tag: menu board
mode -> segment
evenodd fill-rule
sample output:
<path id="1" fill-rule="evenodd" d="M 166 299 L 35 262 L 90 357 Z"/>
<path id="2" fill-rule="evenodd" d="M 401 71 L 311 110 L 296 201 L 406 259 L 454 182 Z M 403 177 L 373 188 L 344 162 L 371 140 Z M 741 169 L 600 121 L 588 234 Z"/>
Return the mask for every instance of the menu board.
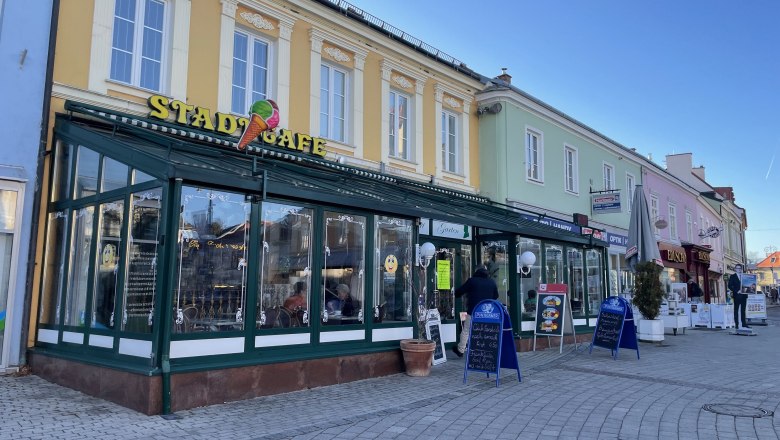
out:
<path id="1" fill-rule="evenodd" d="M 566 295 L 562 293 L 555 294 L 551 293 L 545 293 L 538 296 L 536 311 L 535 328 L 535 333 L 540 335 L 559 336 L 563 335 L 564 325 L 563 325 L 565 301 Z"/>
<path id="2" fill-rule="evenodd" d="M 501 322 L 472 322 L 469 343 L 467 368 L 470 370 L 490 372 L 496 372 L 498 368 L 499 352 L 499 342 L 501 334 Z"/>
<path id="3" fill-rule="evenodd" d="M 599 314 L 594 335 L 593 345 L 615 350 L 618 346 L 622 327 L 625 315 L 625 309 L 622 313 L 611 310 L 604 310 L 603 307 Z"/>
<path id="4" fill-rule="evenodd" d="M 440 316 L 437 310 L 430 310 L 428 313 L 428 318 L 426 324 L 426 335 L 428 339 L 435 342 L 435 349 L 433 357 L 433 366 L 447 361 L 446 353 L 444 349 L 443 342 L 441 336 L 441 325 Z"/>

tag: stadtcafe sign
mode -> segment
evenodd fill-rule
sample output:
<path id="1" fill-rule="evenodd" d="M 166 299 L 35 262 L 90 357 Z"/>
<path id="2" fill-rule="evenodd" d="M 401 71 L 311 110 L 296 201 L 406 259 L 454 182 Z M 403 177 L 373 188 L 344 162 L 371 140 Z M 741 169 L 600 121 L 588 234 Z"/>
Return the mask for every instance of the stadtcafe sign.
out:
<path id="1" fill-rule="evenodd" d="M 216 112 L 212 118 L 212 112 L 207 108 L 190 104 L 177 100 L 173 100 L 161 95 L 153 95 L 147 99 L 147 105 L 151 110 L 148 117 L 165 121 L 172 117 L 175 122 L 186 126 L 227 135 L 234 135 L 238 131 L 243 132 L 250 124 L 250 118 L 236 116 L 229 114 Z M 278 133 L 273 130 L 262 131 L 258 136 L 264 143 L 286 149 L 309 153 L 316 156 L 325 157 L 326 153 L 326 140 L 303 133 L 296 133 L 286 129 L 280 129 Z"/>

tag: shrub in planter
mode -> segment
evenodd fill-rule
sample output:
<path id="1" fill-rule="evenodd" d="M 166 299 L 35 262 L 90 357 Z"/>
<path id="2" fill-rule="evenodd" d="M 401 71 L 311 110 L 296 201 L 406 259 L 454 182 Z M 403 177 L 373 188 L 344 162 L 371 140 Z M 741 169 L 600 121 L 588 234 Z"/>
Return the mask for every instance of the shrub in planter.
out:
<path id="1" fill-rule="evenodd" d="M 633 296 L 633 302 L 645 319 L 652 320 L 658 318 L 660 311 L 660 307 L 665 294 L 660 278 L 662 268 L 654 262 L 645 262 L 637 263 L 635 267 L 635 284 Z"/>

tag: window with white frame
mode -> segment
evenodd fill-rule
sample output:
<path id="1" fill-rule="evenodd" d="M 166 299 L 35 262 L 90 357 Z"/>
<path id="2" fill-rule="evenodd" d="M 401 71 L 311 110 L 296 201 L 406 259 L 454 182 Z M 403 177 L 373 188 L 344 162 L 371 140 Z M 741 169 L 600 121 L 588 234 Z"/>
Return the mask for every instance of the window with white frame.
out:
<path id="1" fill-rule="evenodd" d="M 409 107 L 411 100 L 409 96 L 399 92 L 394 91 L 390 91 L 389 96 L 389 155 L 400 159 L 411 160 L 411 155 L 409 139 L 410 130 L 409 119 Z"/>
<path id="2" fill-rule="evenodd" d="M 650 201 L 650 209 L 651 221 L 653 224 L 653 229 L 655 234 L 658 235 L 659 233 L 658 226 L 657 228 L 656 223 L 659 218 L 659 201 L 657 196 L 651 194 Z"/>
<path id="3" fill-rule="evenodd" d="M 166 2 L 161 0 L 116 0 L 114 13 L 110 79 L 155 91 L 162 91 L 162 79 L 165 73 L 165 65 L 164 61 L 167 36 Z"/>
<path id="4" fill-rule="evenodd" d="M 576 148 L 568 145 L 564 145 L 565 175 L 564 177 L 565 181 L 565 191 L 576 194 L 578 193 L 578 153 Z"/>
<path id="5" fill-rule="evenodd" d="M 676 205 L 672 203 L 669 203 L 669 218 L 670 238 L 675 240 L 678 239 L 677 222 Z"/>
<path id="6" fill-rule="evenodd" d="M 691 212 L 687 210 L 686 210 L 685 214 L 686 222 L 686 239 L 689 243 L 690 242 L 692 241 L 693 233 L 693 216 Z"/>
<path id="7" fill-rule="evenodd" d="M 271 46 L 269 42 L 245 32 L 236 30 L 234 34 L 232 84 L 231 112 L 238 114 L 246 114 L 253 102 L 269 98 L 269 67 Z"/>
<path id="8" fill-rule="evenodd" d="M 543 183 L 544 179 L 543 170 L 543 141 L 542 134 L 531 129 L 527 129 L 526 134 L 526 176 L 527 180 Z"/>
<path id="9" fill-rule="evenodd" d="M 447 111 L 442 111 L 441 120 L 442 134 L 441 132 L 442 145 L 441 149 L 443 170 L 453 173 L 459 172 L 460 160 L 458 148 L 459 140 L 458 119 L 456 115 Z"/>
<path id="10" fill-rule="evenodd" d="M 611 190 L 615 188 L 615 171 L 613 166 L 604 162 L 603 167 L 603 184 L 604 182 L 603 190 Z"/>
<path id="11" fill-rule="evenodd" d="M 635 183 L 635 178 L 632 174 L 626 173 L 626 196 L 627 200 L 626 205 L 628 209 L 628 213 L 632 211 L 634 194 L 636 184 Z"/>
<path id="12" fill-rule="evenodd" d="M 320 137 L 341 142 L 347 142 L 346 136 L 347 130 L 347 111 L 348 75 L 346 71 L 327 64 L 322 64 L 320 74 Z"/>

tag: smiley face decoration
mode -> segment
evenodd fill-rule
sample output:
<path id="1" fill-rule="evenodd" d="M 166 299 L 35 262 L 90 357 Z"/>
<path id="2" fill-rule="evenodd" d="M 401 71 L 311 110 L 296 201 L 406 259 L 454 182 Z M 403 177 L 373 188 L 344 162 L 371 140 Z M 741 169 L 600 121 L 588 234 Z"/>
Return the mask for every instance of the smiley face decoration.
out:
<path id="1" fill-rule="evenodd" d="M 394 274 L 397 270 L 398 266 L 398 262 L 396 256 L 392 254 L 390 254 L 386 256 L 384 263 L 384 267 L 387 273 L 389 273 Z"/>

